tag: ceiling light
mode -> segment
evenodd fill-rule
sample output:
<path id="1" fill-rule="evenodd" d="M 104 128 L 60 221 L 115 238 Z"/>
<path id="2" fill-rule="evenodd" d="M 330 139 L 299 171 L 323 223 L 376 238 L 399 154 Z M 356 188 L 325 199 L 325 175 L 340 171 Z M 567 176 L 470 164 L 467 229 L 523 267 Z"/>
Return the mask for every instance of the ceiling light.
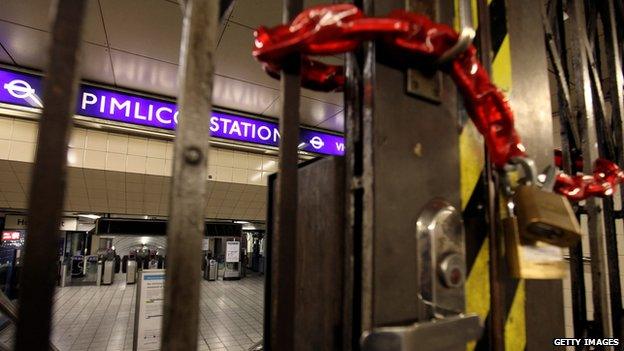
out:
<path id="1" fill-rule="evenodd" d="M 247 221 L 242 221 L 238 220 L 240 221 L 234 221 L 234 223 L 239 224 L 247 224 L 251 223 Z"/>
<path id="2" fill-rule="evenodd" d="M 78 214 L 78 218 L 79 217 L 87 218 L 95 220 L 101 218 L 101 216 L 94 214 Z"/>

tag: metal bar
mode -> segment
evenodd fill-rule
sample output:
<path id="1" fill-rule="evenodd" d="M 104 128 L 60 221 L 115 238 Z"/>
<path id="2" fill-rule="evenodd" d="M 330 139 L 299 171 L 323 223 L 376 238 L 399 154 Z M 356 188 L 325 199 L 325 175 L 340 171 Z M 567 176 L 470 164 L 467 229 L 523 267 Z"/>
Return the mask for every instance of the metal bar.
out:
<path id="1" fill-rule="evenodd" d="M 494 170 L 489 159 L 489 152 L 486 146 L 485 151 L 485 175 L 484 180 L 486 184 L 487 194 L 487 208 L 486 212 L 488 229 L 489 259 L 490 294 L 490 323 L 489 334 L 490 346 L 493 351 L 502 351 L 505 349 L 504 338 L 504 321 L 503 286 L 499 268 L 501 264 L 499 248 L 498 223 L 498 204 L 497 183 L 494 177 Z M 478 0 L 477 5 L 479 24 L 479 52 L 482 64 L 488 72 L 491 72 L 493 55 L 491 45 L 490 18 L 488 1 L 484 0 Z"/>
<path id="2" fill-rule="evenodd" d="M 75 101 L 79 78 L 80 47 L 82 40 L 82 27 L 86 2 L 81 0 L 59 0 L 56 5 L 55 17 L 53 21 L 47 72 L 43 100 L 44 106 L 39 124 L 39 132 L 29 200 L 29 215 L 24 262 L 20 283 L 19 316 L 15 349 L 20 350 L 47 350 L 49 346 L 53 300 L 56 278 L 57 246 L 60 235 L 59 228 L 64 200 L 68 142 L 75 108 Z"/>
<path id="3" fill-rule="evenodd" d="M 281 74 L 280 98 L 282 117 L 279 124 L 281 137 L 279 151 L 279 163 L 276 193 L 275 229 L 273 241 L 274 256 L 276 265 L 272 272 L 272 279 L 279 283 L 273 297 L 272 310 L 274 321 L 271 326 L 270 345 L 270 350 L 293 350 L 295 343 L 294 337 L 295 331 L 295 308 L 296 254 L 298 187 L 298 162 L 300 91 L 300 54 L 293 54 L 285 60 Z M 303 0 L 283 0 L 283 22 L 288 23 L 303 10 Z"/>
<path id="4" fill-rule="evenodd" d="M 179 72 L 180 92 L 178 103 L 180 114 L 174 146 L 174 159 L 167 238 L 168 256 L 166 271 L 164 311 L 162 334 L 162 350 L 197 350 L 197 342 L 201 263 L 199 259 L 201 243 L 204 233 L 204 218 L 208 147 L 209 143 L 209 119 L 212 107 L 211 101 L 214 64 L 213 60 L 217 39 L 217 31 L 219 10 L 217 1 L 207 0 L 187 0 L 184 15 Z"/>
<path id="5" fill-rule="evenodd" d="M 570 257 L 570 276 L 574 337 L 578 338 L 587 336 L 587 314 L 586 309 L 585 278 L 584 272 L 582 243 L 579 243 L 569 249 Z M 564 25 L 564 15 L 563 2 L 560 0 L 554 0 L 551 12 L 555 17 L 553 30 L 554 34 L 553 39 L 556 39 L 556 52 L 567 54 Z M 581 146 L 581 141 L 576 145 L 571 145 L 570 140 L 571 131 L 568 129 L 566 121 L 560 117 L 561 133 L 561 141 L 563 157 L 563 170 L 569 174 L 573 174 L 572 169 L 572 156 L 573 150 L 578 150 Z M 578 130 L 578 122 L 575 113 L 566 110 L 560 88 L 559 93 L 559 107 L 560 114 L 569 113 L 571 122 Z M 561 67 L 564 77 L 569 71 L 567 68 L 568 60 L 561 61 Z M 574 348 L 579 351 L 584 349 L 584 346 L 579 345 Z M 569 81 L 566 81 L 565 87 L 568 88 Z M 572 105 L 569 106 L 571 111 Z M 577 213 L 577 217 L 581 216 Z"/>
<path id="6" fill-rule="evenodd" d="M 351 265 L 352 269 L 349 274 L 351 282 L 344 297 L 352 296 L 352 304 L 345 310 L 345 315 L 351 322 L 351 329 L 345 333 L 345 350 L 356 349 L 363 331 L 372 328 L 373 324 L 373 208 L 373 166 L 371 146 L 374 92 L 373 85 L 375 66 L 375 47 L 373 42 L 365 42 L 353 52 L 346 54 L 346 72 L 347 78 L 344 98 L 346 126 L 346 187 L 347 191 L 346 210 L 347 221 L 346 230 L 347 250 L 350 250 L 353 256 Z M 373 16 L 373 0 L 357 0 L 353 2 L 368 16 Z"/>
<path id="7" fill-rule="evenodd" d="M 571 130 L 573 145 L 577 148 L 581 143 L 576 122 L 573 118 L 570 95 L 564 69 L 554 37 L 549 19 L 545 8 L 542 7 L 542 18 L 546 39 L 549 56 L 557 77 L 557 81 L 560 92 L 563 107 L 565 110 L 560 112 L 560 116 L 563 116 L 563 120 L 567 129 Z"/>
<path id="8" fill-rule="evenodd" d="M 615 150 L 614 143 L 610 129 L 606 119 L 606 110 L 600 75 L 598 72 L 597 65 L 591 45 L 586 37 L 581 37 L 587 56 L 589 70 L 595 109 L 595 124 L 596 124 L 599 153 L 602 158 L 615 159 Z"/>
<path id="9" fill-rule="evenodd" d="M 623 125 L 622 121 L 624 110 L 624 81 L 618 34 L 618 28 L 616 16 L 616 9 L 613 0 L 601 0 L 598 4 L 603 26 L 606 58 L 607 91 L 609 91 L 611 110 L 611 131 L 613 135 L 615 153 L 614 158 L 620 167 L 624 167 L 624 154 Z M 620 339 L 624 338 L 624 314 L 623 310 L 618 247 L 615 226 L 615 220 L 619 216 L 613 209 L 612 199 L 610 205 L 611 212 L 609 217 L 612 224 L 612 237 L 607 239 L 607 257 L 609 269 L 609 281 L 611 304 L 611 309 L 614 337 Z M 624 196 L 624 188 L 620 187 L 620 194 Z"/>
<path id="10" fill-rule="evenodd" d="M 590 174 L 592 170 L 592 160 L 598 156 L 595 122 L 588 59 L 582 38 L 587 36 L 584 6 L 582 1 L 571 1 L 566 13 L 570 16 L 566 22 L 569 30 L 568 41 L 568 52 L 570 60 L 570 70 L 572 77 L 570 81 L 573 87 L 576 103 L 576 110 L 582 117 L 579 121 L 579 131 L 584 142 L 582 146 L 583 156 L 585 160 L 583 172 Z M 604 275 L 608 270 L 603 259 L 606 257 L 603 232 L 603 221 L 600 215 L 602 201 L 595 198 L 586 200 L 585 207 L 587 211 L 588 222 L 587 226 L 590 244 L 592 279 L 592 298 L 594 305 L 594 313 L 593 330 L 596 337 L 607 337 L 611 334 L 610 321 L 608 317 L 608 307 L 607 280 Z"/>

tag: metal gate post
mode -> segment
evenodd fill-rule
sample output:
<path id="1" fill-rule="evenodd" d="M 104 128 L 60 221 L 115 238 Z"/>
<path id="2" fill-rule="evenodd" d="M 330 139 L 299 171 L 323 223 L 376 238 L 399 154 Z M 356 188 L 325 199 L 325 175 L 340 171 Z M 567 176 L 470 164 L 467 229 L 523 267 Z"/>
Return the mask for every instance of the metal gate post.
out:
<path id="1" fill-rule="evenodd" d="M 264 313 L 270 313 L 270 335 L 265 336 L 265 348 L 271 350 L 293 350 L 295 343 L 295 309 L 296 253 L 298 189 L 298 164 L 300 87 L 300 54 L 294 54 L 285 60 L 281 73 L 280 100 L 282 115 L 279 125 L 280 129 L 279 163 L 277 185 L 276 190 L 275 229 L 272 233 L 271 243 L 272 257 L 271 274 L 271 310 Z M 303 10 L 303 0 L 283 0 L 283 22 L 288 23 Z"/>
<path id="2" fill-rule="evenodd" d="M 582 116 L 579 120 L 579 131 L 583 140 L 582 151 L 584 160 L 583 169 L 584 173 L 592 174 L 592 161 L 598 157 L 598 152 L 593 99 L 590 78 L 589 65 L 584 41 L 588 39 L 584 5 L 582 1 L 575 0 L 568 3 L 568 35 L 568 54 L 570 58 L 571 77 L 570 82 L 574 88 L 572 93 L 576 95 L 576 111 Z M 608 337 L 611 333 L 611 327 L 609 317 L 609 303 L 607 275 L 608 269 L 605 263 L 606 252 L 605 248 L 603 220 L 601 214 L 602 201 L 593 197 L 584 201 L 588 220 L 587 223 L 590 246 L 592 277 L 592 291 L 594 307 L 594 330 L 597 337 Z"/>
<path id="3" fill-rule="evenodd" d="M 620 167 L 624 167 L 624 149 L 622 117 L 624 110 L 624 82 L 620 49 L 618 41 L 618 25 L 615 13 L 616 9 L 613 0 L 601 0 L 598 5 L 603 25 L 605 48 L 606 74 L 607 78 L 606 89 L 609 93 L 611 109 L 611 127 L 615 146 L 615 155 L 612 155 L 613 159 Z M 615 213 L 613 209 L 613 199 L 610 199 L 610 211 L 605 211 L 605 219 L 610 222 L 612 240 L 608 240 L 607 245 L 609 272 L 611 307 L 611 314 L 613 326 L 614 337 L 620 339 L 624 336 L 624 314 L 622 308 L 621 283 L 619 260 L 615 221 Z M 620 186 L 620 199 L 624 199 L 624 187 Z"/>
<path id="4" fill-rule="evenodd" d="M 19 306 L 19 316 L 17 332 L 16 350 L 48 350 L 51 327 L 52 307 L 56 276 L 57 248 L 60 235 L 59 229 L 64 199 L 68 144 L 74 112 L 79 77 L 80 47 L 82 40 L 82 27 L 86 2 L 82 0 L 59 0 L 56 5 L 51 37 L 48 66 L 43 99 L 45 105 L 40 119 L 38 141 L 29 199 L 29 217 L 23 270 L 20 282 Z"/>
<path id="5" fill-rule="evenodd" d="M 207 162 L 209 138 L 209 120 L 212 108 L 213 56 L 216 45 L 219 3 L 212 0 L 187 0 L 184 7 L 183 31 L 181 44 L 179 76 L 180 94 L 178 101 L 180 116 L 177 128 L 174 149 L 174 159 L 167 238 L 168 252 L 168 262 L 166 270 L 164 312 L 162 335 L 162 350 L 197 350 L 197 344 L 201 263 L 199 258 L 201 243 L 205 228 L 205 197 L 207 174 Z"/>
<path id="6" fill-rule="evenodd" d="M 375 44 L 371 41 L 364 43 L 353 52 L 346 54 L 346 83 L 344 99 L 345 103 L 346 161 L 346 224 L 345 245 L 347 254 L 352 256 L 351 263 L 345 272 L 345 299 L 351 298 L 352 304 L 345 307 L 345 323 L 350 320 L 352 329 L 345 328 L 344 350 L 356 349 L 362 332 L 373 327 L 372 305 L 373 295 L 372 291 L 373 273 L 372 259 L 373 251 L 373 212 L 374 208 L 372 134 L 374 89 L 370 88 L 374 85 L 375 59 Z M 373 16 L 373 0 L 362 0 L 353 2 L 368 16 Z"/>

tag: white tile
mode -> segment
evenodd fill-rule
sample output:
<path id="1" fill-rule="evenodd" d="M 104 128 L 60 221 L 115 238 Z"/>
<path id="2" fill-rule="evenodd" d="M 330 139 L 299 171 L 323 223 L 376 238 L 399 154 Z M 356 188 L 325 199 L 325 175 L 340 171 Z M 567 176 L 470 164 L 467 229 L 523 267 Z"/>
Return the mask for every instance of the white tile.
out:
<path id="1" fill-rule="evenodd" d="M 32 142 L 36 142 L 37 138 L 37 130 L 38 126 L 36 122 L 24 121 L 15 120 L 13 123 L 12 140 L 21 141 Z"/>
<path id="2" fill-rule="evenodd" d="M 163 175 L 167 176 L 171 176 L 173 168 L 173 160 L 165 160 L 164 173 Z"/>
<path id="3" fill-rule="evenodd" d="M 85 150 L 83 166 L 86 168 L 99 169 L 104 170 L 106 167 L 106 152 L 102 151 L 92 150 Z"/>
<path id="4" fill-rule="evenodd" d="M 215 166 L 216 176 L 215 180 L 219 181 L 230 182 L 232 181 L 232 170 L 234 170 L 230 167 Z"/>
<path id="5" fill-rule="evenodd" d="M 245 169 L 247 168 L 247 153 L 241 152 L 234 152 L 233 155 L 233 166 L 234 168 Z"/>
<path id="6" fill-rule="evenodd" d="M 86 138 L 86 131 L 87 130 L 74 127 L 71 132 L 69 146 L 75 148 L 85 148 Z"/>
<path id="7" fill-rule="evenodd" d="M 147 154 L 148 157 L 159 158 L 165 159 L 166 157 L 167 144 L 163 141 L 153 139 L 149 139 L 148 141 Z"/>
<path id="8" fill-rule="evenodd" d="M 10 140 L 0 140 L 0 159 L 8 159 L 9 157 L 11 142 Z"/>
<path id="9" fill-rule="evenodd" d="M 12 130 L 13 128 L 13 119 L 11 118 L 0 118 L 0 139 L 11 139 Z"/>
<path id="10" fill-rule="evenodd" d="M 165 157 L 167 159 L 173 159 L 174 151 L 174 143 L 172 142 L 167 142 Z"/>
<path id="11" fill-rule="evenodd" d="M 146 138 L 134 137 L 129 137 L 128 144 L 128 154 L 131 155 L 142 156 L 146 156 L 147 154 L 147 140 Z"/>
<path id="12" fill-rule="evenodd" d="M 260 171 L 248 171 L 248 184 L 262 185 L 266 183 L 263 183 L 262 174 L 262 172 Z"/>
<path id="13" fill-rule="evenodd" d="M 216 161 L 215 165 L 225 167 L 233 167 L 233 152 L 228 150 L 224 150 L 219 149 L 217 152 Z"/>
<path id="14" fill-rule="evenodd" d="M 35 152 L 36 148 L 35 143 L 31 142 L 16 141 L 12 141 L 9 154 L 9 158 L 10 160 L 26 162 L 34 162 Z"/>
<path id="15" fill-rule="evenodd" d="M 126 170 L 126 161 L 127 155 L 124 153 L 117 153 L 109 152 L 108 154 L 107 152 L 107 157 L 106 170 L 125 172 Z"/>
<path id="16" fill-rule="evenodd" d="M 128 150 L 128 136 L 124 135 L 113 134 L 111 133 L 108 137 L 108 144 L 107 151 L 110 152 L 126 154 Z"/>
<path id="17" fill-rule="evenodd" d="M 97 131 L 91 130 L 87 130 L 85 148 L 90 150 L 103 151 L 107 151 L 108 138 L 108 134 L 104 132 Z"/>
<path id="18" fill-rule="evenodd" d="M 145 173 L 146 169 L 146 160 L 147 158 L 143 156 L 129 155 L 127 157 L 126 171 L 128 172 L 135 173 Z"/>
<path id="19" fill-rule="evenodd" d="M 149 174 L 160 175 L 164 175 L 165 161 L 165 159 L 159 158 L 148 157 L 147 159 L 146 166 L 146 173 Z"/>
<path id="20" fill-rule="evenodd" d="M 247 154 L 247 169 L 252 170 L 261 171 L 263 163 L 262 158 L 261 156 L 251 154 Z"/>
<path id="21" fill-rule="evenodd" d="M 68 150 L 67 158 L 68 164 L 69 166 L 78 167 L 83 167 L 84 155 L 84 151 L 86 151 L 82 149 L 78 149 L 70 147 Z"/>
<path id="22" fill-rule="evenodd" d="M 249 172 L 245 169 L 234 168 L 232 171 L 232 181 L 236 183 L 239 183 L 246 184 L 248 180 L 247 172 Z"/>
<path id="23" fill-rule="evenodd" d="M 272 173 L 277 171 L 277 165 L 278 167 L 277 159 L 273 157 L 267 156 L 263 156 L 262 159 L 263 159 L 263 163 L 262 170 L 266 172 L 270 172 Z"/>

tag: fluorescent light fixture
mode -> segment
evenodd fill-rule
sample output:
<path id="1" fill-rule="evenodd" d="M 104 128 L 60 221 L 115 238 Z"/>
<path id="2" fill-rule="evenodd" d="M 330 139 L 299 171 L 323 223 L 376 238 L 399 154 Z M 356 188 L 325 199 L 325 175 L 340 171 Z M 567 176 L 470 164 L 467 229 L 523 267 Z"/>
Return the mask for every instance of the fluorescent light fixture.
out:
<path id="1" fill-rule="evenodd" d="M 250 224 L 251 225 L 246 225 L 241 228 L 244 230 L 255 230 L 256 228 L 256 227 Z"/>
<path id="2" fill-rule="evenodd" d="M 247 224 L 251 223 L 247 221 L 243 221 L 237 220 L 239 221 L 234 221 L 234 223 L 239 224 Z"/>
<path id="3" fill-rule="evenodd" d="M 78 218 L 79 217 L 87 218 L 95 220 L 101 218 L 101 216 L 94 214 L 78 214 Z"/>

